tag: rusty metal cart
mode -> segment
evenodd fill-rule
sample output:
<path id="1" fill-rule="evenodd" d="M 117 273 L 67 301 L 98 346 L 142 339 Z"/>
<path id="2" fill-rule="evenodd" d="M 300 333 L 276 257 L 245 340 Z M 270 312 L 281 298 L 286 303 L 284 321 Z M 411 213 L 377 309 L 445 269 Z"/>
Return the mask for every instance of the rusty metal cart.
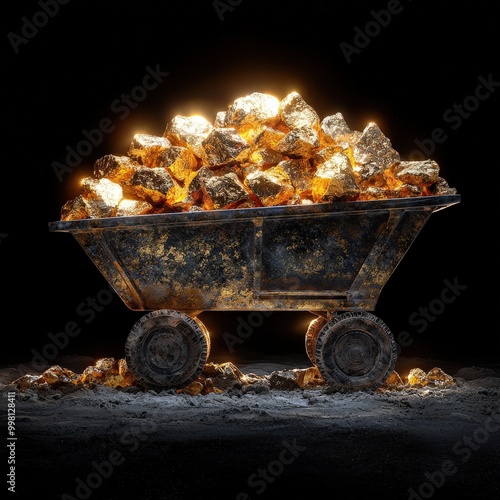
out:
<path id="1" fill-rule="evenodd" d="M 71 233 L 127 307 L 135 311 L 147 311 L 132 327 L 125 342 L 125 356 L 130 369 L 144 387 L 183 388 L 199 376 L 210 355 L 210 334 L 197 316 L 204 311 L 310 311 L 316 315 L 305 334 L 305 347 L 308 357 L 331 387 L 345 392 L 378 388 L 393 371 L 397 358 L 397 346 L 392 333 L 385 323 L 373 313 L 382 289 L 432 213 L 460 202 L 460 194 L 449 195 L 305 205 L 187 212 L 50 222 L 49 231 Z"/>

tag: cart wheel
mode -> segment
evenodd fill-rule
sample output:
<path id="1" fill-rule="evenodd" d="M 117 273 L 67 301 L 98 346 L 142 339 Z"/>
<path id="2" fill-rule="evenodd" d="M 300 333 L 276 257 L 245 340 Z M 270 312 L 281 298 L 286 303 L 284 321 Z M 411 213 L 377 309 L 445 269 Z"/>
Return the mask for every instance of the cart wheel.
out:
<path id="1" fill-rule="evenodd" d="M 315 352 L 316 360 L 316 365 L 324 379 L 333 389 L 344 392 L 375 389 L 383 384 L 389 375 L 393 372 L 397 358 L 397 345 L 389 328 L 375 315 L 365 312 L 348 312 L 339 315 L 324 325 L 318 335 Z"/>
<path id="2" fill-rule="evenodd" d="M 196 317 L 195 317 L 193 318 L 192 318 L 198 325 L 201 329 L 205 337 L 206 342 L 207 346 L 207 351 L 206 358 L 208 359 L 211 349 L 211 340 L 209 332 L 203 322 Z"/>
<path id="3" fill-rule="evenodd" d="M 313 364 L 316 364 L 316 344 L 319 333 L 322 327 L 326 324 L 327 320 L 319 315 L 318 317 L 312 320 L 309 325 L 305 337 L 305 349 L 308 357 Z"/>
<path id="4" fill-rule="evenodd" d="M 130 331 L 125 346 L 125 357 L 130 370 L 142 386 L 148 388 L 166 388 L 179 389 L 183 388 L 196 379 L 203 369 L 206 363 L 210 348 L 209 333 L 201 321 L 186 314 L 175 310 L 155 310 L 145 315 L 137 321 Z"/>

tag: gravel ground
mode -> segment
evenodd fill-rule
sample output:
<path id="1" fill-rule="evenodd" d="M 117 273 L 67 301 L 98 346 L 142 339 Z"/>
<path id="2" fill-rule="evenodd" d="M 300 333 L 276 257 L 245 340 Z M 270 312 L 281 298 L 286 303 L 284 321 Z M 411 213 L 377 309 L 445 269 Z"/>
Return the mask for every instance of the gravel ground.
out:
<path id="1" fill-rule="evenodd" d="M 15 458 L 14 493 L 10 498 L 79 499 L 256 499 L 279 499 L 330 495 L 342 499 L 362 499 L 380 497 L 388 499 L 469 498 L 500 499 L 500 371 L 498 366 L 453 366 L 444 362 L 439 366 L 454 378 L 450 387 L 403 387 L 397 390 L 362 392 L 347 394 L 333 393 L 325 387 L 289 390 L 264 389 L 254 390 L 229 389 L 217 394 L 191 396 L 170 391 L 122 390 L 101 386 L 73 390 L 31 389 L 20 391 L 11 382 L 27 370 L 24 365 L 0 369 L 3 406 L 7 410 L 10 393 L 15 392 L 15 441 L 8 441 L 7 458 Z M 274 358 L 239 366 L 243 373 L 262 375 L 298 367 L 293 362 Z M 402 358 L 396 367 L 401 375 L 412 366 L 427 370 L 440 364 L 437 360 Z M 66 368 L 80 370 L 89 360 L 74 357 L 66 360 Z M 5 417 L 2 427 L 6 436 L 8 427 Z"/>

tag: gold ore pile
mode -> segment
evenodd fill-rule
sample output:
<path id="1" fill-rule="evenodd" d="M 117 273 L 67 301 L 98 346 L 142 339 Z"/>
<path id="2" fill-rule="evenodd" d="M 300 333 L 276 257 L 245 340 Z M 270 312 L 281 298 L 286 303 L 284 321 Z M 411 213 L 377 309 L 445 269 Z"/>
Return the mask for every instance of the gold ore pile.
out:
<path id="1" fill-rule="evenodd" d="M 457 193 L 439 174 L 439 165 L 433 160 L 403 161 L 388 139 L 374 122 L 368 123 L 363 131 L 351 131 L 340 112 L 320 119 L 317 112 L 295 91 L 280 100 L 269 94 L 256 92 L 237 99 L 225 110 L 218 112 L 213 123 L 200 116 L 176 116 L 168 123 L 162 136 L 150 134 L 135 134 L 126 155 L 106 155 L 95 162 L 93 176 L 83 179 L 79 195 L 65 203 L 61 210 L 61 220 L 127 216 L 174 212 L 320 203 L 451 194 Z"/>

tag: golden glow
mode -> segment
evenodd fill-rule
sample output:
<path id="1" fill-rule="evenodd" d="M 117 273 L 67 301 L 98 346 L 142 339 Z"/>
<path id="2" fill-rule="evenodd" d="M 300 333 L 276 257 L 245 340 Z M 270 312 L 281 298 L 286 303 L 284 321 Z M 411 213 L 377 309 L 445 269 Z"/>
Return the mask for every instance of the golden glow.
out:
<path id="1" fill-rule="evenodd" d="M 219 110 L 212 110 L 213 106 L 206 102 L 201 100 L 193 100 L 185 103 L 180 107 L 173 110 L 173 116 L 182 116 L 194 118 L 204 122 L 207 121 L 212 122 L 213 120 L 212 116 Z"/>
<path id="2" fill-rule="evenodd" d="M 195 115 L 191 115 L 190 117 L 195 123 L 204 124 L 208 121 L 211 122 L 206 117 L 200 114 L 193 114 Z"/>
<path id="3" fill-rule="evenodd" d="M 317 317 L 313 319 L 309 321 L 308 321 L 307 325 L 307 329 L 309 329 L 314 322 L 319 318 Z"/>
<path id="4" fill-rule="evenodd" d="M 368 115 L 370 116 L 366 116 L 362 119 L 362 123 L 364 123 L 363 128 L 367 127 L 371 123 L 376 125 L 383 133 L 386 132 L 389 127 L 386 122 L 383 118 L 384 117 L 380 116 Z"/>

